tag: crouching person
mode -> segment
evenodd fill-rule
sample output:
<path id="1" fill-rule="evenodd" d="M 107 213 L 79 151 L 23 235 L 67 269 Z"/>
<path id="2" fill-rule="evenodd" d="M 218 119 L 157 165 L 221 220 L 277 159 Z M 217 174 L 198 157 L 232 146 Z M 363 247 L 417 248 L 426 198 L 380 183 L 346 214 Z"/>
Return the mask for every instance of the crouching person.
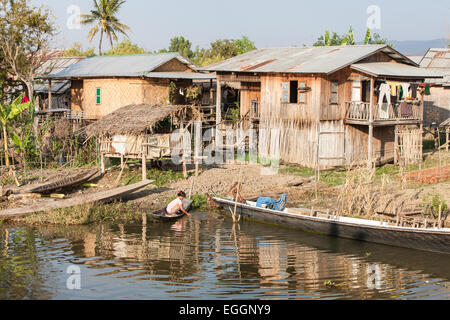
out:
<path id="1" fill-rule="evenodd" d="M 184 209 L 183 205 L 183 201 L 186 197 L 186 196 L 185 192 L 181 191 L 179 191 L 177 195 L 177 198 L 172 201 L 167 207 L 166 210 L 169 215 L 180 215 L 184 213 L 185 214 L 189 216 L 191 215 Z"/>

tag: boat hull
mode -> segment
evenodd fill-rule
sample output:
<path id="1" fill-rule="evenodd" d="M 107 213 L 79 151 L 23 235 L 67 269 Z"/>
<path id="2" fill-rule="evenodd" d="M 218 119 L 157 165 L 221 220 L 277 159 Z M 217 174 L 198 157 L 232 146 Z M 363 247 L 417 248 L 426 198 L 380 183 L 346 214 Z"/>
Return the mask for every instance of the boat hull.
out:
<path id="1" fill-rule="evenodd" d="M 282 212 L 253 207 L 245 204 L 237 204 L 236 211 L 243 219 L 251 220 L 299 229 L 303 231 L 355 240 L 407 248 L 446 254 L 450 254 L 450 232 L 436 229 L 418 229 L 395 227 L 390 226 L 362 225 L 342 222 L 331 219 L 326 219 L 297 214 L 287 214 Z M 231 209 L 234 213 L 235 202 L 223 199 L 213 198 L 215 202 L 228 212 Z"/>
<path id="2" fill-rule="evenodd" d="M 186 216 L 186 214 L 182 213 L 175 216 L 168 215 L 166 209 L 167 208 L 164 208 L 159 210 L 152 213 L 151 215 L 154 219 L 165 222 L 171 222 L 176 221 Z M 194 201 L 187 199 L 183 200 L 183 206 L 186 211 L 189 212 L 192 206 L 193 202 Z"/>

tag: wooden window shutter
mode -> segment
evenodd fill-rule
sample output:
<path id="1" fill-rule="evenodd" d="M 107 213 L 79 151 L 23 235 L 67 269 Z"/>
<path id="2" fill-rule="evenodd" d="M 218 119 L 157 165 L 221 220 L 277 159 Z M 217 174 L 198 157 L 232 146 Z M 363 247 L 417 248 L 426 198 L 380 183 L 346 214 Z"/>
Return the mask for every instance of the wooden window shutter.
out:
<path id="1" fill-rule="evenodd" d="M 289 103 L 290 99 L 290 82 L 282 82 L 282 95 L 281 102 L 284 103 Z"/>

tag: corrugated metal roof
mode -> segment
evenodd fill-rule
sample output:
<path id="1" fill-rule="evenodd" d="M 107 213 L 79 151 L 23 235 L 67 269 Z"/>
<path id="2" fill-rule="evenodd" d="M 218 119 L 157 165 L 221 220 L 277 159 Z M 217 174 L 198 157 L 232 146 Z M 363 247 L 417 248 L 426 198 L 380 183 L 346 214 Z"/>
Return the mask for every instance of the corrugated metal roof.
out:
<path id="1" fill-rule="evenodd" d="M 49 75 L 45 78 L 63 79 L 78 78 L 112 77 L 141 77 L 173 59 L 177 59 L 194 70 L 196 70 L 195 65 L 189 60 L 177 53 L 165 53 L 161 54 L 122 55 L 93 57 L 87 58 L 78 63 L 73 65 L 58 73 Z"/>
<path id="2" fill-rule="evenodd" d="M 52 81 L 52 93 L 55 94 L 60 94 L 64 93 L 71 88 L 71 81 L 67 80 L 63 80 L 65 81 Z M 48 83 L 44 83 L 46 84 L 36 84 L 34 90 L 37 93 L 48 93 L 48 89 L 49 87 Z"/>
<path id="3" fill-rule="evenodd" d="M 188 79 L 197 80 L 206 79 L 204 80 L 216 79 L 216 78 L 215 74 L 209 73 L 184 72 L 151 72 L 145 74 L 145 77 L 150 78 L 174 79 Z"/>
<path id="4" fill-rule="evenodd" d="M 443 76 L 435 74 L 433 72 L 425 69 L 404 64 L 397 63 L 393 62 L 376 62 L 374 63 L 364 63 L 352 64 L 351 68 L 374 76 L 399 77 L 416 78 L 420 79 L 433 78 L 438 78 Z"/>
<path id="5" fill-rule="evenodd" d="M 420 63 L 421 67 L 431 71 L 434 73 L 439 74 L 443 76 L 443 80 L 427 80 L 427 82 L 439 84 L 445 86 L 450 86 L 450 48 L 431 48 L 426 54 Z"/>
<path id="6" fill-rule="evenodd" d="M 420 63 L 424 57 L 424 55 L 407 55 L 407 57 L 413 61 L 418 64 L 420 64 Z"/>
<path id="7" fill-rule="evenodd" d="M 47 61 L 37 70 L 37 74 L 38 76 L 42 76 L 52 74 L 56 74 L 77 63 L 86 58 L 84 57 L 57 57 L 51 59 Z"/>
<path id="8" fill-rule="evenodd" d="M 346 46 L 287 48 L 273 48 L 259 49 L 206 67 L 202 69 L 207 71 L 240 72 L 262 72 L 267 73 L 271 72 L 282 73 L 324 73 L 328 74 L 359 61 L 379 51 L 383 51 L 394 59 L 412 65 L 417 66 L 417 64 L 388 46 L 384 45 L 356 45 L 352 46 Z"/>

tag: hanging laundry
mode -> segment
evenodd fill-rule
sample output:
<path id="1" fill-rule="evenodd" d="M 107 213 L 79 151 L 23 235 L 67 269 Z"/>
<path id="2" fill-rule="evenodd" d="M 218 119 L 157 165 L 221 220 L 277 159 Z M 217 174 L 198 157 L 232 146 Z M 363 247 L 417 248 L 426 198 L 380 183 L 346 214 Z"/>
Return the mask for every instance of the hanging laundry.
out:
<path id="1" fill-rule="evenodd" d="M 430 84 L 426 84 L 424 94 L 427 96 L 431 95 L 430 86 Z"/>
<path id="2" fill-rule="evenodd" d="M 384 83 L 380 85 L 380 93 L 378 102 L 379 106 L 379 117 L 382 119 L 387 119 L 389 118 L 389 114 L 388 110 L 391 103 L 391 88 L 388 83 Z M 384 99 L 386 96 L 387 103 L 384 103 Z"/>
<path id="3" fill-rule="evenodd" d="M 413 115 L 413 108 L 412 104 L 410 104 L 406 102 L 402 102 L 400 105 L 400 110 L 401 116 L 405 118 L 406 117 L 412 117 Z"/>
<path id="4" fill-rule="evenodd" d="M 401 86 L 402 86 L 403 96 L 402 98 L 405 99 L 409 97 L 409 92 L 410 84 L 408 83 L 402 83 Z"/>
<path id="5" fill-rule="evenodd" d="M 410 84 L 411 92 L 411 97 L 414 99 L 418 98 L 417 97 L 417 90 L 419 86 L 419 84 L 413 83 Z"/>
<path id="6" fill-rule="evenodd" d="M 387 83 L 391 88 L 391 95 L 393 96 L 397 96 L 397 89 L 398 85 L 402 84 L 399 82 L 391 81 L 387 81 Z"/>
<path id="7" fill-rule="evenodd" d="M 388 105 L 389 104 L 391 104 L 391 90 L 390 86 L 386 83 L 384 83 L 380 85 L 380 90 L 378 104 L 381 106 L 384 102 L 384 98 L 386 97 Z"/>

